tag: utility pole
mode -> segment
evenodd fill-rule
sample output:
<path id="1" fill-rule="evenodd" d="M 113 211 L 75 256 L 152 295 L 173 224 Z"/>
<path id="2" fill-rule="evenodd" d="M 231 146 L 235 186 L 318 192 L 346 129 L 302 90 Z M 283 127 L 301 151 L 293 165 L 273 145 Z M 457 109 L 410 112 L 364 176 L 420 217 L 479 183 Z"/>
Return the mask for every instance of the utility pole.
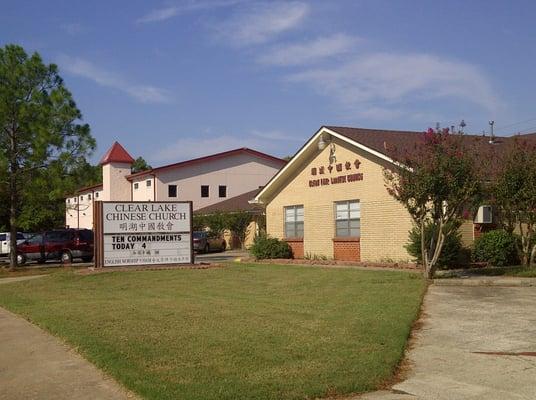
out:
<path id="1" fill-rule="evenodd" d="M 489 142 L 490 144 L 494 144 L 494 120 L 490 120 L 492 121 L 489 121 L 490 129 L 490 137 L 491 135 Z"/>

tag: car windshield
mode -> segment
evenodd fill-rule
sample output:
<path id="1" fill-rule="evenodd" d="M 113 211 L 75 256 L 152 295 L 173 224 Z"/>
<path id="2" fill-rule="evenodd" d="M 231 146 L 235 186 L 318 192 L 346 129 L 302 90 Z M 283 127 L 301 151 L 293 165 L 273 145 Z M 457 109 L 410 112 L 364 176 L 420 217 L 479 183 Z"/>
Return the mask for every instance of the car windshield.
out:
<path id="1" fill-rule="evenodd" d="M 41 234 L 36 234 L 27 239 L 27 242 L 31 244 L 41 243 L 42 241 L 43 235 Z"/>
<path id="2" fill-rule="evenodd" d="M 195 231 L 197 232 L 193 232 L 193 238 L 196 239 L 200 239 L 204 237 L 205 237 L 205 233 L 203 232 Z"/>

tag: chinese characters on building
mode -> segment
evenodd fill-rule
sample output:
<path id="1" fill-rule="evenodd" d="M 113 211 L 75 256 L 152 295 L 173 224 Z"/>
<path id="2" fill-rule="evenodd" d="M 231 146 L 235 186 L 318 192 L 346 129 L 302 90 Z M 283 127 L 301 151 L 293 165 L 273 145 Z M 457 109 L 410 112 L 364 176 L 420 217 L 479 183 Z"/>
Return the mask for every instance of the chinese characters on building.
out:
<path id="1" fill-rule="evenodd" d="M 309 180 L 309 187 L 313 187 L 326 186 L 334 184 L 347 183 L 361 181 L 363 180 L 363 173 L 355 171 L 359 170 L 361 162 L 357 159 L 353 163 L 349 161 L 342 163 L 331 164 L 326 167 L 322 166 L 314 167 L 311 168 L 311 175 L 316 178 Z M 334 172 L 338 176 L 333 176 Z M 342 175 L 339 173 L 345 173 Z"/>

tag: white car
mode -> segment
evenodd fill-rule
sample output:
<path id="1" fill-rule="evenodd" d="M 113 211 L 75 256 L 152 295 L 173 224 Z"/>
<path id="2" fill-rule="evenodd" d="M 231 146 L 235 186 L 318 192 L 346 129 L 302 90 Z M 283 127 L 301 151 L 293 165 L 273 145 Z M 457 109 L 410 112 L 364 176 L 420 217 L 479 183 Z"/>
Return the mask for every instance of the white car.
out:
<path id="1" fill-rule="evenodd" d="M 0 256 L 6 256 L 9 254 L 10 238 L 10 233 L 8 232 L 0 232 Z M 26 240 L 26 238 L 23 233 L 18 232 L 17 235 L 17 244 L 20 244 Z"/>

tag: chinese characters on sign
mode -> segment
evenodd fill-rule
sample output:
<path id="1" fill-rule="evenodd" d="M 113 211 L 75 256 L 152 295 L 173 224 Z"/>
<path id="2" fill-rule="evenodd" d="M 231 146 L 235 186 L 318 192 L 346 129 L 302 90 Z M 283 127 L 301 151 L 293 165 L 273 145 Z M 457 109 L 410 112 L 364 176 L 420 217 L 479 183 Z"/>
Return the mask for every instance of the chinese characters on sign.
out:
<path id="1" fill-rule="evenodd" d="M 102 204 L 103 250 L 103 266 L 192 263 L 191 208 L 191 202 L 170 202 L 166 203 L 150 202 L 132 202 L 120 203 L 106 202 Z"/>
<path id="2" fill-rule="evenodd" d="M 324 166 L 314 167 L 311 168 L 311 175 L 315 177 L 319 175 L 325 175 L 330 174 L 334 171 L 338 173 L 344 172 L 346 174 L 337 176 L 325 177 L 321 177 L 309 180 L 309 187 L 313 187 L 326 186 L 334 184 L 355 182 L 363 180 L 363 173 L 353 171 L 359 169 L 361 162 L 357 159 L 352 163 L 348 161 L 344 163 L 337 163 L 334 168 L 331 164 L 325 169 Z"/>

